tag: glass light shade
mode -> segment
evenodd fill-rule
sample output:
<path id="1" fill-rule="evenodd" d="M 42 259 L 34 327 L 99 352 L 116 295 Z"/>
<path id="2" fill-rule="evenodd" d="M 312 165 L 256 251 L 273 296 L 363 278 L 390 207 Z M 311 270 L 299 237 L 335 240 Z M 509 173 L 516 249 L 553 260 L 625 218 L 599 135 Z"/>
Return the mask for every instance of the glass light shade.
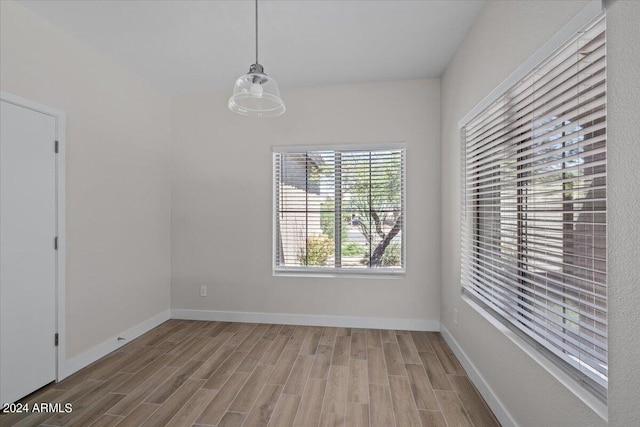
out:
<path id="1" fill-rule="evenodd" d="M 286 109 L 284 103 L 281 99 L 277 83 L 270 77 L 262 73 L 253 73 L 251 72 L 238 78 L 235 84 L 233 94 L 229 99 L 228 106 L 230 110 L 239 114 L 247 116 L 268 117 L 272 117 L 282 115 Z"/>

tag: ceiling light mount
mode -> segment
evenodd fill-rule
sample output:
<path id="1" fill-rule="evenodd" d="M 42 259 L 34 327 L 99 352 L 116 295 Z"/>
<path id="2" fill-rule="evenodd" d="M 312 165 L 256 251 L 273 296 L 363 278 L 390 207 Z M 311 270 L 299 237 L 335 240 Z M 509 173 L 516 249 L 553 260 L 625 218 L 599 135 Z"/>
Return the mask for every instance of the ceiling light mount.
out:
<path id="1" fill-rule="evenodd" d="M 255 63 L 251 65 L 248 73 L 239 77 L 236 81 L 233 94 L 228 101 L 228 106 L 230 110 L 236 113 L 247 116 L 264 117 L 272 117 L 282 115 L 286 109 L 284 103 L 281 99 L 277 83 L 270 77 L 264 73 L 264 68 L 258 61 L 258 0 L 255 0 L 255 33 L 256 59 Z"/>
<path id="2" fill-rule="evenodd" d="M 265 74 L 264 73 L 264 69 L 262 65 L 257 63 L 253 64 L 250 67 L 249 73 Z"/>

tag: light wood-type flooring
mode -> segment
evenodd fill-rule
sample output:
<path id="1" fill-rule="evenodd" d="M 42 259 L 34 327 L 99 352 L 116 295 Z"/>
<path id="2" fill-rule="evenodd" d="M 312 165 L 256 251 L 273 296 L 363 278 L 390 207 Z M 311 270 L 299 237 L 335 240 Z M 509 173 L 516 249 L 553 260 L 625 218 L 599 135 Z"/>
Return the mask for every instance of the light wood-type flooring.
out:
<path id="1" fill-rule="evenodd" d="M 24 399 L 23 403 L 71 403 L 73 410 L 67 413 L 2 414 L 0 425 L 38 426 L 225 426 L 323 427 L 334 426 L 494 426 L 499 424 L 468 378 L 465 372 L 439 333 L 361 329 L 171 320 L 59 383 L 50 385 Z"/>

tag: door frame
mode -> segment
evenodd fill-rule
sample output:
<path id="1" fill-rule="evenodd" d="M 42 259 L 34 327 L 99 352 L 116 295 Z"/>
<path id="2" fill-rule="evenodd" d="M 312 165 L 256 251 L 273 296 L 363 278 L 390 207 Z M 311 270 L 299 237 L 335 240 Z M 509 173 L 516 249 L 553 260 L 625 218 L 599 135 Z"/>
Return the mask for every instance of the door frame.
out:
<path id="1" fill-rule="evenodd" d="M 58 249 L 56 253 L 56 299 L 55 303 L 56 321 L 55 328 L 59 338 L 56 349 L 56 381 L 60 381 L 68 375 L 64 366 L 66 359 L 66 302 L 65 298 L 66 294 L 66 188 L 66 112 L 5 92 L 0 90 L 0 100 L 50 116 L 55 119 L 56 137 L 58 144 L 58 152 L 56 156 L 56 234 L 58 238 Z"/>

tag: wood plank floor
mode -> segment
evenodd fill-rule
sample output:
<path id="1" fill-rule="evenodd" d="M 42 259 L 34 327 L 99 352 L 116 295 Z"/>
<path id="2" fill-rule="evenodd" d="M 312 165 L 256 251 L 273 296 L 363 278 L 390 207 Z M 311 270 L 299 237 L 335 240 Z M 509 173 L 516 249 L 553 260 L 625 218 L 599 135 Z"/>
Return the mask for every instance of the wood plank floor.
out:
<path id="1" fill-rule="evenodd" d="M 499 424 L 466 375 L 463 369 L 439 333 L 378 330 L 170 320 L 125 346 L 61 382 L 46 387 L 22 400 L 32 406 L 34 402 L 72 404 L 73 412 L 67 413 L 1 414 L 1 426 L 219 426 L 327 427 L 334 426 L 495 426 Z"/>

